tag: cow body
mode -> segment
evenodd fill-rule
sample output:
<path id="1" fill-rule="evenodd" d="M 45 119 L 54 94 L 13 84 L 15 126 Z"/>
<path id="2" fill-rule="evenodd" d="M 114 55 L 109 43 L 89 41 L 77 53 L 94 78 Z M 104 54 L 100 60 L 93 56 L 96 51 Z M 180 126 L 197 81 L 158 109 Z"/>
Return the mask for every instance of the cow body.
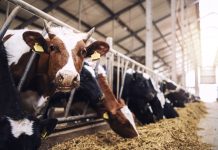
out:
<path id="1" fill-rule="evenodd" d="M 28 90 L 35 91 L 40 95 L 40 100 L 44 103 L 48 103 L 49 96 L 54 94 L 56 92 L 69 92 L 74 88 L 79 86 L 80 78 L 79 74 L 82 68 L 84 58 L 89 57 L 95 52 L 93 51 L 98 51 L 102 55 L 109 50 L 109 46 L 104 42 L 97 41 L 91 44 L 87 47 L 83 40 L 85 40 L 88 35 L 85 33 L 75 33 L 67 28 L 61 27 L 50 27 L 45 39 L 39 32 L 26 30 L 13 31 L 9 31 L 10 35 L 13 35 L 8 39 L 4 43 L 7 52 L 14 52 L 8 55 L 10 55 L 9 63 L 16 85 L 18 84 L 22 76 L 29 59 L 32 53 L 30 49 L 35 49 L 37 44 L 46 52 L 37 55 L 30 70 L 27 78 L 22 90 L 23 93 Z M 36 103 L 36 106 L 32 106 L 36 116 L 44 112 L 41 107 L 47 104 L 40 105 Z M 20 47 L 14 45 L 15 41 L 19 41 L 15 44 L 23 45 Z"/>
<path id="2" fill-rule="evenodd" d="M 0 42 L 0 135 L 1 133 L 0 140 L 0 150 L 12 150 L 16 149 L 23 150 L 35 150 L 39 148 L 41 141 L 41 133 L 46 131 L 49 135 L 56 125 L 57 121 L 56 119 L 52 119 L 46 120 L 41 121 L 35 118 L 24 113 L 21 109 L 20 101 L 21 103 L 21 98 L 16 88 L 9 70 L 8 62 L 7 57 L 8 57 L 2 42 Z"/>

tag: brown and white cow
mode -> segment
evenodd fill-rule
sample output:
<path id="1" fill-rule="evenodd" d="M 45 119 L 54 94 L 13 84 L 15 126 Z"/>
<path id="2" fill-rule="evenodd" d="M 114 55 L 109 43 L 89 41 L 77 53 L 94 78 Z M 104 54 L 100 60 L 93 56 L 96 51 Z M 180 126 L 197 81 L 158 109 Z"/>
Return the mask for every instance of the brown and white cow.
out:
<path id="1" fill-rule="evenodd" d="M 87 37 L 91 36 L 87 33 L 76 33 L 69 29 L 64 27 L 50 27 L 46 26 L 47 36 L 43 37 L 41 33 L 37 31 L 33 31 L 25 29 L 21 30 L 10 30 L 6 33 L 4 45 L 9 56 L 9 65 L 15 81 L 16 85 L 17 85 L 21 78 L 30 57 L 32 53 L 31 49 L 38 51 L 45 51 L 45 53 L 40 53 L 34 61 L 29 73 L 26 81 L 22 91 L 30 90 L 35 91 L 40 95 L 41 95 L 40 99 L 35 106 L 31 106 L 35 111 L 35 115 L 41 114 L 41 107 L 48 102 L 48 97 L 58 91 L 64 92 L 68 92 L 79 85 L 80 79 L 80 72 L 83 64 L 84 58 L 89 57 L 97 50 L 102 56 L 109 50 L 109 46 L 105 42 L 97 41 L 93 43 L 88 46 L 86 46 Z"/>

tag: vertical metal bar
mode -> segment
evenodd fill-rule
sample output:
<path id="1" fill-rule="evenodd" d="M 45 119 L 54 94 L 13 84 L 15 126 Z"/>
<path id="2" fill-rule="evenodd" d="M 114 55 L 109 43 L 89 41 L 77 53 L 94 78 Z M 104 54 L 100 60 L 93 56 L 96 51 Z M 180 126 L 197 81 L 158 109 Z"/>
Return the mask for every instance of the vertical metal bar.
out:
<path id="1" fill-rule="evenodd" d="M 120 56 L 117 56 L 117 85 L 116 86 L 117 90 L 116 93 L 117 91 L 116 95 L 118 99 L 119 91 L 120 79 L 119 81 L 120 73 Z"/>
<path id="2" fill-rule="evenodd" d="M 111 63 L 110 61 L 111 65 L 111 78 L 110 85 L 113 92 L 113 79 L 114 65 L 114 60 L 115 62 L 114 58 L 114 54 L 112 54 L 111 59 Z"/>
<path id="3" fill-rule="evenodd" d="M 184 8 L 185 10 L 184 5 L 184 0 L 181 0 L 181 13 L 180 11 L 181 15 L 181 27 L 182 41 L 182 73 L 183 71 L 182 76 L 182 83 L 185 88 L 186 86 L 186 79 L 185 64 L 185 48 L 184 35 L 185 31 L 184 33 Z"/>
<path id="4" fill-rule="evenodd" d="M 6 21 L 9 15 L 10 9 L 10 2 L 7 2 L 7 5 L 5 17 L 5 21 Z"/>
<path id="5" fill-rule="evenodd" d="M 71 92 L 68 102 L 66 108 L 64 117 L 67 117 L 69 113 L 71 105 L 72 105 L 73 99 L 75 93 L 75 89 L 74 88 Z"/>
<path id="6" fill-rule="evenodd" d="M 125 79 L 126 73 L 126 71 L 128 67 L 129 61 L 127 61 L 124 67 L 124 73 L 122 75 L 123 79 L 122 77 L 122 82 L 120 90 L 119 97 L 118 96 L 119 100 L 121 98 L 124 86 Z"/>
<path id="7" fill-rule="evenodd" d="M 145 13 L 146 19 L 146 38 L 145 42 L 146 44 L 146 48 L 145 57 L 146 57 L 145 61 L 145 65 L 151 69 L 153 69 L 153 33 L 152 35 L 153 31 L 152 18 L 152 0 L 146 0 L 146 15 Z"/>
<path id="8" fill-rule="evenodd" d="M 33 62 L 37 55 L 40 55 L 34 52 L 32 52 L 32 54 L 28 62 L 23 74 L 19 82 L 18 87 L 17 86 L 18 91 L 21 91 L 27 76 L 33 63 Z"/>
<path id="9" fill-rule="evenodd" d="M 38 54 L 34 52 L 32 52 L 32 54 L 29 60 L 22 76 L 19 82 L 18 87 L 17 86 L 18 91 L 21 91 L 27 76 L 29 72 L 34 60 Z M 44 36 L 46 35 L 46 31 L 44 29 L 42 32 L 43 37 Z"/>
<path id="10" fill-rule="evenodd" d="M 171 0 L 171 27 L 172 31 L 171 40 L 172 58 L 172 71 L 171 69 L 172 73 L 172 80 L 175 82 L 177 82 L 176 75 L 176 0 Z"/>
<path id="11" fill-rule="evenodd" d="M 4 36 L 12 21 L 18 12 L 20 8 L 20 6 L 16 6 L 12 11 L 3 25 L 0 31 L 0 39 L 1 41 Z"/>

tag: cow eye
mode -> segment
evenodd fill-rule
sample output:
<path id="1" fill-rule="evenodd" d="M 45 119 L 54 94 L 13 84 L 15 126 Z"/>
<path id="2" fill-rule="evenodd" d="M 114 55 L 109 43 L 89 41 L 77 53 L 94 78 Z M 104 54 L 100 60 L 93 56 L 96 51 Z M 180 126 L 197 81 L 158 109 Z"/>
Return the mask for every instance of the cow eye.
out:
<path id="1" fill-rule="evenodd" d="M 59 51 L 59 47 L 54 45 L 51 45 L 50 48 L 51 51 Z"/>
<path id="2" fill-rule="evenodd" d="M 87 52 L 86 48 L 84 47 L 85 48 L 81 48 L 80 51 L 80 55 L 84 57 L 86 56 Z"/>

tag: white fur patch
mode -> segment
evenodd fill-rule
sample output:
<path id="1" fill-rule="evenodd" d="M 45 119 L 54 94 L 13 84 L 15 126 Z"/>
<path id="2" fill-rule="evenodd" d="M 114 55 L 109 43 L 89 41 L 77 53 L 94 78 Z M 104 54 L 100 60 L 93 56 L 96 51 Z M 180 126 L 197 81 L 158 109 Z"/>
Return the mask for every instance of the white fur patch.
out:
<path id="1" fill-rule="evenodd" d="M 48 97 L 44 98 L 45 97 L 41 96 L 37 104 L 37 107 L 40 107 L 48 101 Z"/>
<path id="2" fill-rule="evenodd" d="M 149 74 L 145 73 L 143 73 L 143 77 L 146 79 L 149 79 L 150 78 Z"/>
<path id="3" fill-rule="evenodd" d="M 94 71 L 92 67 L 87 65 L 84 65 L 85 69 L 86 69 L 91 73 L 92 77 L 96 78 L 95 72 Z"/>
<path id="4" fill-rule="evenodd" d="M 121 108 L 121 111 L 124 115 L 129 121 L 135 130 L 138 136 L 138 131 L 137 131 L 133 116 L 131 112 L 127 106 L 125 104 L 125 106 Z"/>
<path id="5" fill-rule="evenodd" d="M 14 35 L 10 37 L 4 44 L 6 50 L 8 55 L 8 60 L 9 62 L 8 61 L 9 66 L 13 63 L 17 64 L 19 60 L 23 54 L 29 52 L 30 50 L 30 48 L 23 39 L 23 33 L 29 30 L 27 29 L 22 29 L 20 30 L 8 30 L 5 35 L 5 36 L 9 34 L 13 34 Z M 30 30 L 32 31 L 36 31 L 37 30 Z M 37 31 L 38 32 L 40 33 L 40 31 Z"/>
<path id="6" fill-rule="evenodd" d="M 89 69 L 91 72 L 91 68 L 92 68 L 93 72 L 96 66 L 97 62 L 98 61 L 91 61 L 90 59 L 86 59 L 85 62 L 88 63 L 89 67 L 92 67 Z M 106 71 L 100 63 L 98 66 L 98 74 L 102 74 L 105 78 L 106 76 Z M 90 73 L 94 74 L 92 72 Z M 86 64 L 85 67 L 87 66 Z M 95 77 L 97 76 L 92 76 Z M 94 73 L 95 75 L 95 72 Z"/>
<path id="7" fill-rule="evenodd" d="M 132 74 L 136 72 L 134 70 L 130 68 L 131 69 L 127 69 L 126 72 L 128 74 Z"/>
<path id="8" fill-rule="evenodd" d="M 31 121 L 27 119 L 23 119 L 18 121 L 16 120 L 14 120 L 8 117 L 8 121 L 10 122 L 11 127 L 11 131 L 14 137 L 17 138 L 22 134 L 25 134 L 31 136 L 33 133 L 33 121 Z"/>

